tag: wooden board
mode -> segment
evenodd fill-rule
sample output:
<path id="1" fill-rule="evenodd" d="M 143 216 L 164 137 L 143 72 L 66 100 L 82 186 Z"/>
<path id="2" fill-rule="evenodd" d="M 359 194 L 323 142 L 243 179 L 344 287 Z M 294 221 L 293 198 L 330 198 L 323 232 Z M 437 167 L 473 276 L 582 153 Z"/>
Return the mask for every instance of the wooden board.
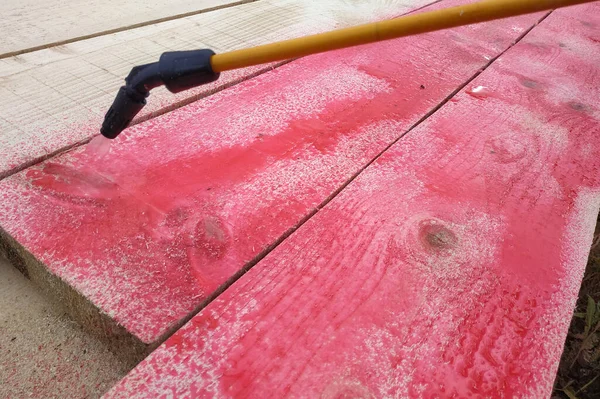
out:
<path id="1" fill-rule="evenodd" d="M 178 0 L 166 2 L 158 0 L 94 0 L 4 0 L 0 5 L 0 29 L 3 33 L 0 37 L 0 58 L 14 55 L 95 35 L 122 30 L 139 25 L 156 23 L 162 20 L 200 13 L 245 2 L 237 0 Z"/>
<path id="2" fill-rule="evenodd" d="M 156 61 L 162 52 L 199 48 L 211 48 L 219 52 L 295 37 L 368 21 L 396 16 L 434 0 L 370 0 L 366 2 L 335 0 L 324 2 L 317 0 L 265 0 L 122 32 L 0 60 L 0 179 L 45 158 L 97 135 L 104 116 L 124 78 L 133 66 Z M 153 91 L 148 105 L 134 121 L 136 123 L 178 107 L 257 74 L 272 69 L 273 65 L 266 65 L 226 73 L 215 83 L 174 95 L 161 88 Z"/>
<path id="3" fill-rule="evenodd" d="M 600 202 L 600 4 L 596 3 L 555 12 L 429 119 L 401 139 L 320 211 L 181 329 L 114 388 L 105 398 L 162 396 L 175 397 L 440 398 L 549 398 L 587 258 Z"/>
<path id="4" fill-rule="evenodd" d="M 108 154 L 101 157 L 94 143 L 28 169 L 0 182 L 0 226 L 50 271 L 75 289 L 146 344 L 156 342 L 225 281 L 280 240 L 355 173 L 506 48 L 541 17 L 535 15 L 446 31 L 315 56 L 297 61 L 172 112 L 139 125 L 113 143 Z"/>

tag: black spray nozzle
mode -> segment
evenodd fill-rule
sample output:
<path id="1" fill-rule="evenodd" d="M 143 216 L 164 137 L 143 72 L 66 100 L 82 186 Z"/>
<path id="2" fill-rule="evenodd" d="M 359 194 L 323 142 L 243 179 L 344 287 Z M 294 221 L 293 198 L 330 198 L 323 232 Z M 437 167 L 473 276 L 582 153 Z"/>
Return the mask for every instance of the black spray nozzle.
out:
<path id="1" fill-rule="evenodd" d="M 170 92 L 175 93 L 217 80 L 220 74 L 213 71 L 211 66 L 210 59 L 215 53 L 210 49 L 162 53 L 158 62 L 134 67 L 125 80 L 126 85 L 121 87 L 112 105 L 106 114 L 100 132 L 106 137 L 112 139 L 118 136 L 130 123 L 146 104 L 146 98 L 150 95 L 150 90 L 163 84 Z"/>

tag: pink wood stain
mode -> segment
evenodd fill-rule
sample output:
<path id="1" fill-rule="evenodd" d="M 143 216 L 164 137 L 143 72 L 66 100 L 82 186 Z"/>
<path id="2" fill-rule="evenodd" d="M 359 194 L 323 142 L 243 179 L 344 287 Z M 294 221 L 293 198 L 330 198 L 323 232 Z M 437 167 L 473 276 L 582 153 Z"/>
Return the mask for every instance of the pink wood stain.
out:
<path id="1" fill-rule="evenodd" d="M 40 127 L 39 131 L 29 137 L 27 141 L 20 142 L 19 148 L 9 141 L 7 147 L 3 146 L 2 158 L 0 158 L 0 179 L 8 176 L 23 168 L 25 164 L 30 164 L 61 150 L 75 145 L 79 142 L 90 138 L 99 133 L 99 126 L 102 122 L 105 109 L 94 109 L 95 113 L 81 114 L 76 112 L 67 116 L 63 115 L 55 125 Z M 194 99 L 207 96 L 228 86 L 233 85 L 254 75 L 262 73 L 276 64 L 251 67 L 223 73 L 218 81 L 173 95 L 162 88 L 155 89 L 147 105 L 133 121 L 134 124 L 148 119 L 174 108 L 183 103 L 188 103 Z M 7 152 L 6 147 L 12 150 Z M 110 105 L 110 101 L 106 106 Z"/>
<path id="2" fill-rule="evenodd" d="M 600 202 L 600 45 L 600 3 L 555 12 L 438 112 L 396 144 L 313 217 L 168 340 L 108 394 L 106 398 L 137 397 L 281 397 L 536 398 L 549 397 L 582 276 Z M 487 87 L 494 96 L 472 97 L 468 91 L 477 86 Z"/>
<path id="3" fill-rule="evenodd" d="M 3 180 L 0 184 L 0 225 L 44 264 L 143 341 L 151 344 L 201 302 L 204 298 L 294 226 L 370 160 L 494 57 L 541 17 L 531 16 L 462 28 L 302 59 L 185 107 L 137 126 L 111 145 L 109 154 L 99 157 L 94 150 L 80 148 Z"/>

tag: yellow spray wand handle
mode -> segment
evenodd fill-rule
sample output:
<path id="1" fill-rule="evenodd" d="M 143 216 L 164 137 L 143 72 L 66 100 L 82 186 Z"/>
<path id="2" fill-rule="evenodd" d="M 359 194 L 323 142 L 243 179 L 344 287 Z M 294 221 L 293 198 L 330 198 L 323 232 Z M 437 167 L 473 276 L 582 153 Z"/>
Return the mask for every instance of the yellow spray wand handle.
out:
<path id="1" fill-rule="evenodd" d="M 536 12 L 595 1 L 596 0 L 484 0 L 475 3 L 405 16 L 390 20 L 365 24 L 357 26 L 259 46 L 214 55 L 210 58 L 213 72 L 219 72 L 272 62 L 285 60 L 328 51 L 428 32 Z"/>

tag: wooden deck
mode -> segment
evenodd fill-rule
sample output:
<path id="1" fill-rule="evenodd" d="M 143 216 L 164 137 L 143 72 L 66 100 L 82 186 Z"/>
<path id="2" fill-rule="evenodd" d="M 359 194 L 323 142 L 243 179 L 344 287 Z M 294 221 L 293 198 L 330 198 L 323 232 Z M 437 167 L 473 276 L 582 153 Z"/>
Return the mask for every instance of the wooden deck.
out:
<path id="1" fill-rule="evenodd" d="M 195 15 L 87 39 L 0 59 L 0 145 L 3 151 L 0 161 L 0 177 L 4 177 L 90 139 L 98 133 L 98 126 L 127 74 L 133 66 L 156 61 L 162 52 L 194 48 L 210 48 L 217 52 L 221 52 L 380 19 L 393 17 L 428 3 L 433 0 L 371 0 L 367 3 L 341 0 L 259 0 L 232 7 L 225 7 L 230 1 L 222 0 L 222 9 L 210 12 L 196 12 Z M 248 78 L 272 69 L 275 65 L 266 65 L 224 73 L 218 82 L 173 96 L 163 88 L 153 90 L 150 103 L 135 120 L 134 124 L 174 109 Z M 0 54 L 9 54 L 12 47 L 6 44 L 0 50 Z M 216 1 L 199 2 L 214 5 Z"/>
<path id="2" fill-rule="evenodd" d="M 600 158 L 598 100 L 600 54 L 597 50 L 599 5 L 595 5 L 554 12 L 438 111 L 387 150 L 323 208 L 160 347 L 106 397 L 141 397 L 156 393 L 195 397 L 403 397 L 549 398 L 600 205 Z"/>
<path id="3" fill-rule="evenodd" d="M 91 64 L 106 72 L 81 103 L 73 97 L 83 86 L 67 86 L 71 93 L 49 101 L 42 117 L 32 117 L 34 99 L 0 111 L 4 179 L 0 180 L 0 239 L 19 267 L 48 293 L 63 298 L 67 309 L 86 327 L 141 356 L 166 340 L 106 397 L 272 397 L 549 397 L 600 206 L 600 123 L 600 7 L 597 3 L 546 13 L 487 23 L 303 58 L 281 66 L 268 66 L 227 75 L 217 84 L 174 97 L 163 92 L 152 93 L 149 110 L 102 154 L 99 142 L 78 146 L 96 134 L 101 116 L 121 82 L 110 79 L 165 50 L 207 46 L 219 51 L 401 14 L 427 2 L 373 1 L 370 7 L 345 2 L 257 1 L 66 44 L 81 52 L 59 55 L 52 48 L 27 53 L 28 61 L 19 63 L 16 56 L 2 59 L 7 76 L 0 88 L 21 101 L 27 82 L 45 76 L 55 84 L 67 84 L 47 71 L 62 73 L 71 65 L 86 74 Z M 69 95 L 74 104 L 61 124 L 53 109 Z M 193 42 L 188 28 L 202 20 L 203 32 Z M 463 4 L 464 0 L 443 0 L 428 9 Z M 247 25 L 264 13 L 269 23 Z M 74 145 L 72 150 L 39 162 Z"/>

